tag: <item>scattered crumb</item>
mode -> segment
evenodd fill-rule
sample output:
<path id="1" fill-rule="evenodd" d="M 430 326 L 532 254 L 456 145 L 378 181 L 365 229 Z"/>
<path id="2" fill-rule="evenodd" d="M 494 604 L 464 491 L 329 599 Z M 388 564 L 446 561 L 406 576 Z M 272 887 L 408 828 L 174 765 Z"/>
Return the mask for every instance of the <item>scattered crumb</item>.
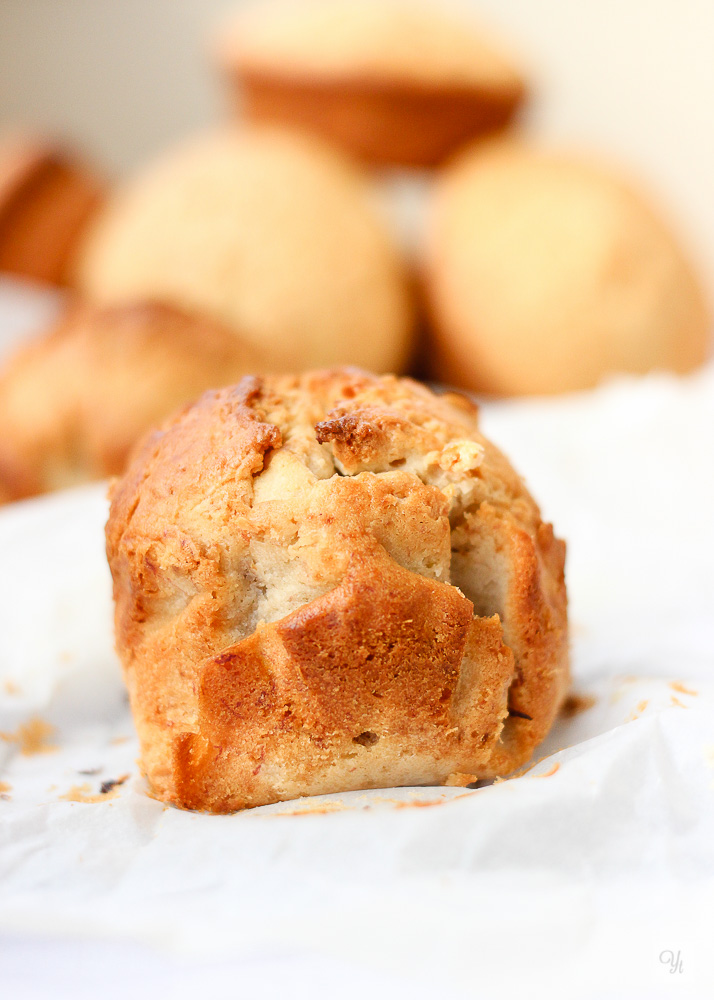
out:
<path id="1" fill-rule="evenodd" d="M 71 802 L 92 803 L 101 802 L 113 797 L 113 794 L 109 795 L 95 794 L 92 793 L 91 787 L 87 782 L 80 785 L 74 785 L 64 794 L 59 796 L 59 800 Z"/>
<path id="2" fill-rule="evenodd" d="M 470 785 L 475 784 L 478 780 L 477 776 L 458 772 L 454 772 L 448 776 L 444 783 L 445 786 L 454 787 L 467 787 Z"/>
<path id="3" fill-rule="evenodd" d="M 11 679 L 6 679 L 3 685 L 5 693 L 9 695 L 16 695 L 20 693 L 20 689 L 18 685 Z"/>
<path id="4" fill-rule="evenodd" d="M 116 779 L 109 779 L 102 782 L 100 788 L 100 792 L 102 795 L 106 795 L 113 791 L 117 787 L 122 785 L 129 779 L 130 775 L 127 773 Z"/>
<path id="5" fill-rule="evenodd" d="M 445 795 L 439 799 L 429 800 L 419 799 L 409 802 L 391 800 L 396 809 L 415 808 L 427 808 L 449 804 L 463 798 L 471 797 L 473 790 L 470 790 L 462 794 L 448 797 Z"/>
<path id="6" fill-rule="evenodd" d="M 110 739 L 110 745 L 120 745 L 124 744 L 128 742 L 130 738 L 129 736 L 121 736 Z"/>
<path id="7" fill-rule="evenodd" d="M 549 770 L 540 774 L 532 776 L 534 777 L 541 778 L 549 777 L 553 775 L 559 770 L 560 766 L 560 762 L 555 762 Z"/>
<path id="8" fill-rule="evenodd" d="M 410 802 L 398 801 L 394 804 L 396 809 L 416 808 L 428 808 L 445 804 L 446 802 L 453 801 L 453 799 L 445 799 L 427 800 L 418 800 Z"/>
<path id="9" fill-rule="evenodd" d="M 55 731 L 54 727 L 40 718 L 36 717 L 31 719 L 26 723 L 19 726 L 16 733 L 0 733 L 0 739 L 9 742 L 14 742 L 18 744 L 22 755 L 28 756 L 56 751 L 59 747 L 48 742 Z"/>
<path id="10" fill-rule="evenodd" d="M 686 708 L 687 706 L 679 699 L 676 696 L 672 696 L 670 700 L 670 707 L 677 707 Z"/>
<path id="11" fill-rule="evenodd" d="M 299 808 L 286 812 L 277 812 L 272 815 L 278 816 L 317 815 L 342 811 L 346 808 L 344 802 L 340 799 L 335 799 L 326 801 L 318 800 L 309 797 L 303 800 Z"/>
<path id="12" fill-rule="evenodd" d="M 60 800 L 64 801 L 86 803 L 98 803 L 110 800 L 116 797 L 118 793 L 117 788 L 129 779 L 129 773 L 115 780 L 109 780 L 102 783 L 98 794 L 93 793 L 89 783 L 84 783 L 80 785 L 74 785 L 65 793 L 59 796 Z"/>
<path id="13" fill-rule="evenodd" d="M 95 768 L 81 769 L 76 772 L 83 776 L 93 776 L 97 775 L 102 771 L 102 767 L 93 767 Z"/>
<path id="14" fill-rule="evenodd" d="M 571 718 L 583 712 L 588 710 L 596 704 L 596 699 L 594 695 L 580 694 L 573 692 L 567 696 L 561 708 L 560 714 L 564 718 Z"/>
<path id="15" fill-rule="evenodd" d="M 644 713 L 647 708 L 649 704 L 649 699 L 643 699 L 637 704 L 628 717 L 627 721 L 633 721 L 637 719 Z"/>
<path id="16" fill-rule="evenodd" d="M 685 686 L 682 682 L 678 681 L 672 681 L 669 686 L 675 691 L 679 692 L 679 693 L 691 696 L 697 696 L 698 692 L 690 689 Z"/>
<path id="17" fill-rule="evenodd" d="M 10 796 L 8 793 L 12 790 L 12 786 L 6 782 L 0 781 L 0 800 L 10 800 Z"/>
<path id="18" fill-rule="evenodd" d="M 325 806 L 307 808 L 285 812 L 273 813 L 276 817 L 312 815 L 318 815 L 338 812 L 343 811 L 344 807 L 340 805 L 323 805 Z"/>

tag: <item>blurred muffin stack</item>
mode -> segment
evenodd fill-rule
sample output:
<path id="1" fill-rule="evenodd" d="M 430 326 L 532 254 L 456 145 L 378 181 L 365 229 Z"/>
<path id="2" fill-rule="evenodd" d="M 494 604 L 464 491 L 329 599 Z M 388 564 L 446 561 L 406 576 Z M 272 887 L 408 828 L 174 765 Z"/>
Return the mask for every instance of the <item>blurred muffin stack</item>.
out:
<path id="1" fill-rule="evenodd" d="M 27 142 L 0 150 L 0 269 L 72 286 L 77 300 L 59 325 L 11 359 L 0 376 L 0 502 L 122 471 L 134 441 L 179 405 L 248 371 L 275 372 L 344 364 L 400 374 L 410 370 L 474 391 L 498 395 L 563 392 L 592 386 L 611 373 L 693 369 L 707 357 L 710 321 L 704 293 L 683 249 L 636 186 L 587 157 L 538 147 L 515 123 L 529 87 L 517 62 L 464 15 L 433 0 L 270 0 L 245 9 L 218 35 L 214 59 L 236 105 L 236 121 L 178 145 L 104 197 L 89 170 Z M 427 171 L 424 238 L 411 258 L 384 210 L 379 180 L 385 168 Z"/>
<path id="2" fill-rule="evenodd" d="M 64 152 L 30 137 L 13 136 L 0 143 L 0 272 L 5 271 L 43 282 L 64 285 L 70 278 L 73 254 L 82 237 L 82 232 L 101 203 L 102 185 L 89 168 L 67 156 Z"/>
<path id="3" fill-rule="evenodd" d="M 246 10 L 226 31 L 217 48 L 218 59 L 236 92 L 238 107 L 253 121 L 269 121 L 307 129 L 335 142 L 367 163 L 433 167 L 466 141 L 508 124 L 525 96 L 525 83 L 510 59 L 469 25 L 442 13 L 436 4 L 387 0 L 304 0 L 275 0 Z"/>
<path id="4" fill-rule="evenodd" d="M 304 369 L 315 365 L 353 363 L 383 371 L 402 368 L 408 358 L 413 312 L 407 286 L 406 267 L 371 203 L 367 185 L 355 167 L 331 148 L 301 134 L 261 127 L 246 130 L 228 129 L 203 137 L 175 150 L 119 192 L 87 237 L 78 264 L 78 286 L 91 300 L 115 303 L 147 296 L 203 312 L 238 332 L 257 351 L 261 367 L 271 370 Z"/>

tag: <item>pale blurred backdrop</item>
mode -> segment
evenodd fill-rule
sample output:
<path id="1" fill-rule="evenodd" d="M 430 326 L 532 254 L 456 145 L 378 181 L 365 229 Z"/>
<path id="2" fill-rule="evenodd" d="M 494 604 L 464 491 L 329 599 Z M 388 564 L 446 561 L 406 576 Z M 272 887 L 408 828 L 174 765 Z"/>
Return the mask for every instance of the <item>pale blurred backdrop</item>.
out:
<path id="1" fill-rule="evenodd" d="M 485 21 L 511 42 L 529 67 L 536 88 L 527 120 L 539 134 L 595 149 L 629 166 L 658 195 L 699 258 L 711 288 L 714 283 L 714 198 L 711 193 L 714 165 L 714 2 L 707 0 L 463 0 Z M 113 175 L 128 170 L 180 135 L 225 114 L 223 92 L 209 62 L 209 40 L 216 27 L 241 0 L 2 0 L 0 7 L 0 129 L 29 125 L 72 139 Z"/>

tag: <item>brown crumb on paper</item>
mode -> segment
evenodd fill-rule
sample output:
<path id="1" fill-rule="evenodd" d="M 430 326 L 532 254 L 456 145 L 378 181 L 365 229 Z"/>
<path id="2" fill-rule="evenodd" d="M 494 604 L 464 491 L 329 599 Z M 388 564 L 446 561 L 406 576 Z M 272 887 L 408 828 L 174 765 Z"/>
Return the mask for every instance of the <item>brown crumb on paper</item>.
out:
<path id="1" fill-rule="evenodd" d="M 19 745 L 20 753 L 25 756 L 54 752 L 58 749 L 57 745 L 49 743 L 49 739 L 55 732 L 54 727 L 38 717 L 34 717 L 24 724 L 20 725 L 15 733 L 0 732 L 0 739 L 6 742 L 14 742 Z"/>
<path id="2" fill-rule="evenodd" d="M 439 800 L 420 800 L 411 802 L 399 801 L 395 803 L 395 808 L 398 809 L 421 808 L 428 808 L 442 805 L 447 801 L 452 801 L 445 799 Z"/>
<path id="3" fill-rule="evenodd" d="M 326 805 L 318 807 L 313 807 L 295 810 L 287 812 L 277 812 L 273 814 L 275 817 L 315 815 L 322 815 L 344 811 L 344 806 L 338 805 Z"/>
<path id="4" fill-rule="evenodd" d="M 20 693 L 20 689 L 18 685 L 11 679 L 6 679 L 3 685 L 5 693 L 9 695 L 16 695 Z"/>
<path id="5" fill-rule="evenodd" d="M 670 700 L 670 706 L 673 707 L 687 708 L 687 706 L 679 699 L 676 696 L 672 696 Z"/>
<path id="6" fill-rule="evenodd" d="M 6 782 L 0 781 L 0 800 L 9 800 L 10 798 L 9 792 L 12 790 L 12 786 Z"/>
<path id="7" fill-rule="evenodd" d="M 697 696 L 698 692 L 694 690 L 687 688 L 682 682 L 678 681 L 672 681 L 669 685 L 671 689 L 679 693 L 691 696 Z"/>
<path id="8" fill-rule="evenodd" d="M 637 704 L 630 714 L 626 721 L 628 722 L 637 720 L 646 710 L 649 704 L 649 699 L 644 699 L 637 703 Z"/>
<path id="9" fill-rule="evenodd" d="M 59 800 L 71 802 L 92 803 L 101 802 L 113 797 L 117 793 L 112 793 L 108 795 L 96 794 L 92 793 L 91 787 L 87 782 L 80 785 L 74 785 L 64 794 L 59 796 Z"/>
<path id="10" fill-rule="evenodd" d="M 443 798 L 429 800 L 419 799 L 412 801 L 407 801 L 399 800 L 394 802 L 395 809 L 422 808 L 427 808 L 449 804 L 458 800 L 469 797 L 474 793 L 471 790 L 462 794 L 449 797 L 444 796 Z"/>
<path id="11" fill-rule="evenodd" d="M 572 693 L 566 697 L 560 712 L 562 718 L 571 718 L 583 712 L 588 710 L 596 704 L 596 696 L 584 694 Z"/>
<path id="12" fill-rule="evenodd" d="M 447 777 L 444 783 L 446 787 L 467 787 L 470 785 L 475 784 L 478 780 L 477 776 L 458 772 L 454 772 Z"/>
<path id="13" fill-rule="evenodd" d="M 115 780 L 109 780 L 101 783 L 99 794 L 93 793 L 89 783 L 84 783 L 80 785 L 74 785 L 65 793 L 58 798 L 63 801 L 91 804 L 103 802 L 113 799 L 118 795 L 118 787 L 128 780 L 130 775 L 126 774 Z"/>
<path id="14" fill-rule="evenodd" d="M 111 792 L 117 787 L 125 783 L 129 779 L 129 774 L 125 774 L 117 779 L 110 779 L 103 781 L 100 787 L 100 793 L 105 796 Z"/>

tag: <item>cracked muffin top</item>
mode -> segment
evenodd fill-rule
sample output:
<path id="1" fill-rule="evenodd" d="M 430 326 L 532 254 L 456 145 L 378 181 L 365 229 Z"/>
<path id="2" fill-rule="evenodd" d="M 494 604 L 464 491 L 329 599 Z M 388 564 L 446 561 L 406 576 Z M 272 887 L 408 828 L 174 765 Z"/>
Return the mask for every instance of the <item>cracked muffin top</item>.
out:
<path id="1" fill-rule="evenodd" d="M 460 395 L 437 395 L 414 381 L 344 369 L 288 377 L 244 378 L 236 387 L 208 393 L 146 439 L 113 492 L 106 545 L 114 581 L 116 632 L 142 748 L 142 764 L 156 796 L 184 807 L 223 811 L 309 794 L 394 785 L 473 780 L 507 773 L 524 762 L 547 731 L 564 696 L 568 678 L 564 549 L 506 458 L 479 433 L 476 407 Z"/>

